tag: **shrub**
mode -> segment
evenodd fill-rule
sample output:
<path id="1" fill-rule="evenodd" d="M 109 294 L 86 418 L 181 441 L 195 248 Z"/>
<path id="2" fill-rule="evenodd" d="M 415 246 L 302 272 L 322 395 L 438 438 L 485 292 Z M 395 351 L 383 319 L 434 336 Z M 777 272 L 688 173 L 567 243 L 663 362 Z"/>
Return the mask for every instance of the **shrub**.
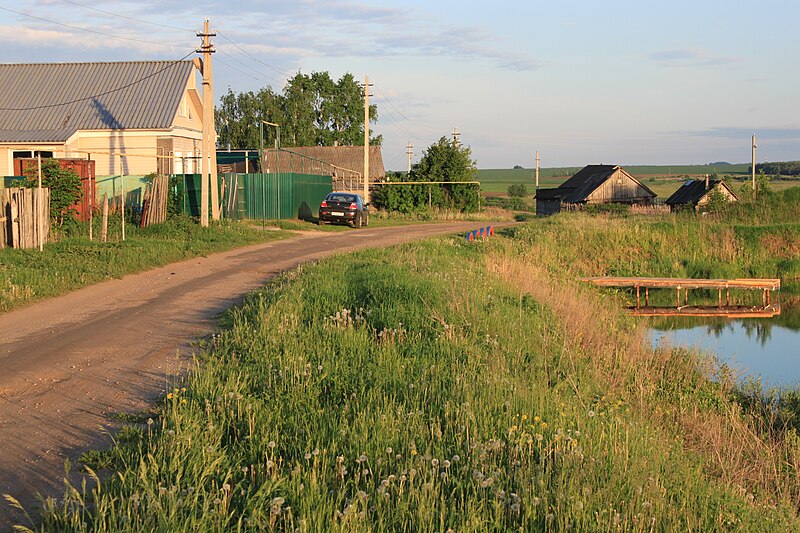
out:
<path id="1" fill-rule="evenodd" d="M 56 159 L 44 159 L 42 163 L 42 186 L 50 189 L 50 217 L 54 225 L 61 226 L 76 213 L 75 205 L 79 202 L 82 197 L 81 177 L 70 169 L 63 168 Z M 27 179 L 23 182 L 23 186 L 34 188 L 38 186 L 38 172 L 36 166 L 29 166 L 24 170 Z"/>
<path id="2" fill-rule="evenodd" d="M 516 197 L 520 198 L 524 197 L 528 195 L 527 189 L 525 185 L 520 183 L 516 183 L 508 186 L 507 192 L 510 197 Z"/>

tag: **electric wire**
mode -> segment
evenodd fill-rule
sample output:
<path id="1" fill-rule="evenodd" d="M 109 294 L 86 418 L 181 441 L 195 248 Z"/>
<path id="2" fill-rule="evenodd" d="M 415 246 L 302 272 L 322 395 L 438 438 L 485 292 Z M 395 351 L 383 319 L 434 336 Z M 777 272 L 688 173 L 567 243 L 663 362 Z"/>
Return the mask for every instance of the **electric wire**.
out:
<path id="1" fill-rule="evenodd" d="M 163 28 L 195 33 L 195 30 L 162 24 L 115 13 L 89 6 L 70 0 L 61 0 L 64 2 L 86 9 L 105 14 L 121 18 L 132 21 Z"/>
<path id="2" fill-rule="evenodd" d="M 53 108 L 72 104 L 96 98 L 124 90 L 138 84 L 176 66 L 182 61 L 197 52 L 193 51 L 181 58 L 173 62 L 159 70 L 120 87 L 92 95 L 75 99 L 69 101 L 52 104 L 20 108 L 0 108 L 0 111 L 28 111 Z"/>
<path id="3" fill-rule="evenodd" d="M 151 41 L 129 37 L 121 36 L 92 29 L 68 24 L 44 18 L 18 11 L 2 6 L 0 6 L 0 9 L 23 16 L 44 22 L 54 24 L 76 30 L 83 31 L 108 37 L 151 45 L 161 46 L 175 48 L 185 48 L 185 45 L 182 45 L 167 43 Z"/>
<path id="4" fill-rule="evenodd" d="M 404 118 L 408 121 L 416 124 L 424 128 L 433 133 L 436 133 L 436 129 L 428 125 L 418 121 L 410 118 L 403 113 L 399 108 L 395 106 L 381 90 L 376 85 L 376 89 L 380 94 L 385 102 Z"/>
<path id="5" fill-rule="evenodd" d="M 282 76 L 291 77 L 289 73 L 271 65 L 267 64 L 248 52 L 222 32 L 217 29 L 217 35 L 221 37 L 227 41 L 240 51 L 240 52 L 254 61 L 274 71 Z"/>

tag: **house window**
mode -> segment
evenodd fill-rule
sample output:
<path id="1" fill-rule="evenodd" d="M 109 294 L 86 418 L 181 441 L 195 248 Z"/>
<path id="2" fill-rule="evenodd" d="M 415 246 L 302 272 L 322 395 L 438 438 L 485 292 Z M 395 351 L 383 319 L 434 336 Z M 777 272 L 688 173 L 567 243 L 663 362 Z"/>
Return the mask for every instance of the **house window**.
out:
<path id="1" fill-rule="evenodd" d="M 34 151 L 27 150 L 23 151 L 13 151 L 13 159 L 24 158 L 37 158 L 40 154 L 42 158 L 53 158 L 53 151 Z"/>
<path id="2" fill-rule="evenodd" d="M 187 100 L 184 96 L 181 101 L 178 112 L 179 116 L 183 117 L 187 117 L 188 115 L 188 105 Z"/>

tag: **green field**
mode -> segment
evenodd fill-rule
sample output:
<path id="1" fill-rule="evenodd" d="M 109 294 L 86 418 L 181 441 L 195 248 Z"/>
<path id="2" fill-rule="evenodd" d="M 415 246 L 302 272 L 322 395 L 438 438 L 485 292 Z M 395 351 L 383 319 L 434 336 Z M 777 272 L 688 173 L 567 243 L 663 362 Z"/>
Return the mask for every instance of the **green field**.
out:
<path id="1" fill-rule="evenodd" d="M 666 199 L 685 182 L 688 176 L 695 177 L 707 174 L 716 174 L 720 176 L 730 176 L 733 180 L 734 191 L 738 191 L 739 187 L 748 180 L 748 164 L 728 164 L 722 165 L 624 166 L 624 168 L 657 194 L 658 199 Z M 486 195 L 505 194 L 510 185 L 518 183 L 525 184 L 530 193 L 535 189 L 534 171 L 530 169 L 480 169 L 477 178 L 481 183 L 481 190 Z M 578 172 L 583 167 L 553 167 L 540 169 L 540 188 L 558 187 L 565 179 Z M 778 180 L 773 180 L 770 185 L 774 191 L 781 191 L 800 184 L 800 179 L 785 178 Z"/>

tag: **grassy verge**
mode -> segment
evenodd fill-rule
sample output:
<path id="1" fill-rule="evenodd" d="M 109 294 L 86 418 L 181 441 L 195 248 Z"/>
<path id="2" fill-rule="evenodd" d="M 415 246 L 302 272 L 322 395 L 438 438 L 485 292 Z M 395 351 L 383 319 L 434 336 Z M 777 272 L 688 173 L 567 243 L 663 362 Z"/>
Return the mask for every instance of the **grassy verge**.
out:
<path id="1" fill-rule="evenodd" d="M 157 530 L 348 531 L 403 530 L 766 531 L 798 529 L 800 444 L 795 435 L 775 430 L 739 404 L 727 383 L 708 380 L 692 355 L 681 351 L 652 352 L 643 345 L 638 325 L 592 291 L 573 283 L 572 252 L 582 243 L 543 239 L 561 230 L 558 219 L 488 243 L 467 244 L 461 239 L 443 239 L 327 260 L 282 276 L 226 317 L 226 329 L 214 338 L 196 371 L 167 395 L 157 417 L 120 430 L 115 448 L 85 458 L 90 471 L 108 471 L 107 481 L 93 491 L 70 490 L 63 501 L 48 504 L 42 530 L 77 531 Z"/>
<path id="2" fill-rule="evenodd" d="M 33 250 L 0 249 L 0 311 L 6 311 L 37 300 L 62 294 L 87 285 L 156 267 L 176 261 L 285 237 L 287 233 L 269 232 L 239 224 L 225 224 L 204 229 L 189 218 L 175 218 L 164 224 L 142 229 L 129 225 L 125 241 L 100 243 L 98 239 L 91 241 L 84 237 L 63 237 L 57 242 L 47 245 L 43 251 Z M 119 229 L 111 227 L 109 235 L 119 235 Z"/>

